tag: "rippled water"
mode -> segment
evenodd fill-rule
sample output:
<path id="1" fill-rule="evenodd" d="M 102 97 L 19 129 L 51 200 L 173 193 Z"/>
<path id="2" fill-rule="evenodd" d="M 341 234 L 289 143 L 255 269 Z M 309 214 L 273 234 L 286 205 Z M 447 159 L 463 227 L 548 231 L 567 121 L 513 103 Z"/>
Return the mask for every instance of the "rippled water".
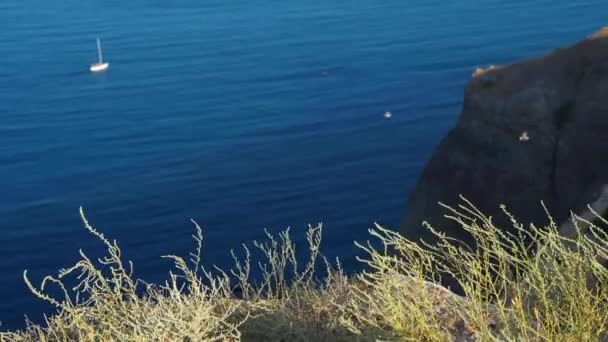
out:
<path id="1" fill-rule="evenodd" d="M 77 260 L 79 247 L 96 256 L 101 246 L 82 229 L 77 210 L 82 204 L 96 227 L 120 241 L 125 257 L 134 261 L 137 276 L 150 280 L 163 279 L 169 265 L 158 256 L 169 253 L 185 254 L 191 247 L 191 216 L 205 226 L 206 263 L 229 266 L 229 249 L 263 236 L 263 227 L 275 232 L 290 225 L 297 241 L 302 243 L 307 223 L 324 222 L 325 254 L 340 255 L 349 271 L 355 269 L 353 240 L 367 239 L 366 230 L 376 221 L 394 228 L 399 221 L 407 195 L 434 147 L 457 118 L 464 84 L 477 65 L 508 63 L 575 42 L 605 24 L 608 10 L 603 1 L 432 1 L 428 0 L 286 1 L 159 1 L 3 0 L 0 4 L 0 274 L 0 319 L 7 328 L 22 327 L 24 313 L 38 321 L 45 306 L 27 292 L 21 274 L 26 267 L 34 280 Z M 96 59 L 95 37 L 101 37 L 110 72 L 91 76 L 87 66 Z M 383 117 L 385 110 L 394 113 L 390 121 Z"/>

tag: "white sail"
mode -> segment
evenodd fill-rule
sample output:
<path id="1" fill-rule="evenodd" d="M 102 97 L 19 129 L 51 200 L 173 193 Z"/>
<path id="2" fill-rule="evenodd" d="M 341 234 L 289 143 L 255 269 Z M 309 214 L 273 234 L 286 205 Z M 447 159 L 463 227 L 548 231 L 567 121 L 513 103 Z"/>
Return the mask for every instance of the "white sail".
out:
<path id="1" fill-rule="evenodd" d="M 103 62 L 102 50 L 101 47 L 100 40 L 101 39 L 97 38 L 97 46 L 99 62 L 101 65 Z"/>

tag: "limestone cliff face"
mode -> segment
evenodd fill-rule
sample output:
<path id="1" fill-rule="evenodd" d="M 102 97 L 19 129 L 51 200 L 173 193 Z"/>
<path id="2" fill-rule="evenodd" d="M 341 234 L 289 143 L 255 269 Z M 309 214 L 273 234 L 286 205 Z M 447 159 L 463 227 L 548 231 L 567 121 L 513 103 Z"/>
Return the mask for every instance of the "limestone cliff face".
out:
<path id="1" fill-rule="evenodd" d="M 442 141 L 424 170 L 415 189 L 409 199 L 400 232 L 413 239 L 430 237 L 420 223 L 425 220 L 449 234 L 461 236 L 457 228 L 443 217 L 445 211 L 437 203 L 456 204 L 460 193 L 489 215 L 498 214 L 499 204 L 504 204 L 523 221 L 542 224 L 548 221 L 539 201 L 543 200 L 559 223 L 567 217 L 571 209 L 576 211 L 595 200 L 604 184 L 608 184 L 608 27 L 569 48 L 559 49 L 548 55 L 509 66 L 476 70 L 466 88 L 462 113 L 457 124 Z"/>

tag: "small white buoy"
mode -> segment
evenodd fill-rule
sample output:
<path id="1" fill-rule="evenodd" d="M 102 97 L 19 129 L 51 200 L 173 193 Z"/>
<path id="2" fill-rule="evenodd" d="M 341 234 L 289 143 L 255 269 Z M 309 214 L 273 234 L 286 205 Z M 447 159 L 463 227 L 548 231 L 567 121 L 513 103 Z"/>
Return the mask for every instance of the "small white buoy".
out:
<path id="1" fill-rule="evenodd" d="M 523 131 L 521 135 L 519 136 L 519 140 L 523 142 L 528 141 L 529 141 L 530 138 L 527 131 Z"/>
<path id="2" fill-rule="evenodd" d="M 392 113 L 390 111 L 386 111 L 384 114 L 384 117 L 387 118 L 387 119 L 392 117 Z"/>

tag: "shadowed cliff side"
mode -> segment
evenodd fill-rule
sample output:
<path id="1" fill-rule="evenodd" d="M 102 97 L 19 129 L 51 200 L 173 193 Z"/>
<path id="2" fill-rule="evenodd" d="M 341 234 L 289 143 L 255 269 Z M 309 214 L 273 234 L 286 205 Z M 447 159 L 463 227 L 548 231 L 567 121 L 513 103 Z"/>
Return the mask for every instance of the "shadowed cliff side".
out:
<path id="1" fill-rule="evenodd" d="M 557 50 L 545 56 L 507 66 L 476 70 L 466 88 L 462 113 L 457 124 L 442 141 L 424 170 L 408 201 L 400 229 L 407 238 L 431 240 L 430 234 L 422 226 L 421 222 L 426 221 L 447 234 L 467 240 L 457 225 L 443 217 L 444 213 L 438 202 L 450 205 L 457 203 L 460 194 L 478 205 L 480 210 L 495 216 L 499 225 L 502 215 L 498 215 L 500 204 L 504 204 L 522 221 L 546 224 L 548 220 L 539 201 L 543 200 L 558 223 L 567 219 L 570 210 L 579 211 L 598 198 L 604 185 L 608 183 L 608 26 L 572 47 Z"/>

